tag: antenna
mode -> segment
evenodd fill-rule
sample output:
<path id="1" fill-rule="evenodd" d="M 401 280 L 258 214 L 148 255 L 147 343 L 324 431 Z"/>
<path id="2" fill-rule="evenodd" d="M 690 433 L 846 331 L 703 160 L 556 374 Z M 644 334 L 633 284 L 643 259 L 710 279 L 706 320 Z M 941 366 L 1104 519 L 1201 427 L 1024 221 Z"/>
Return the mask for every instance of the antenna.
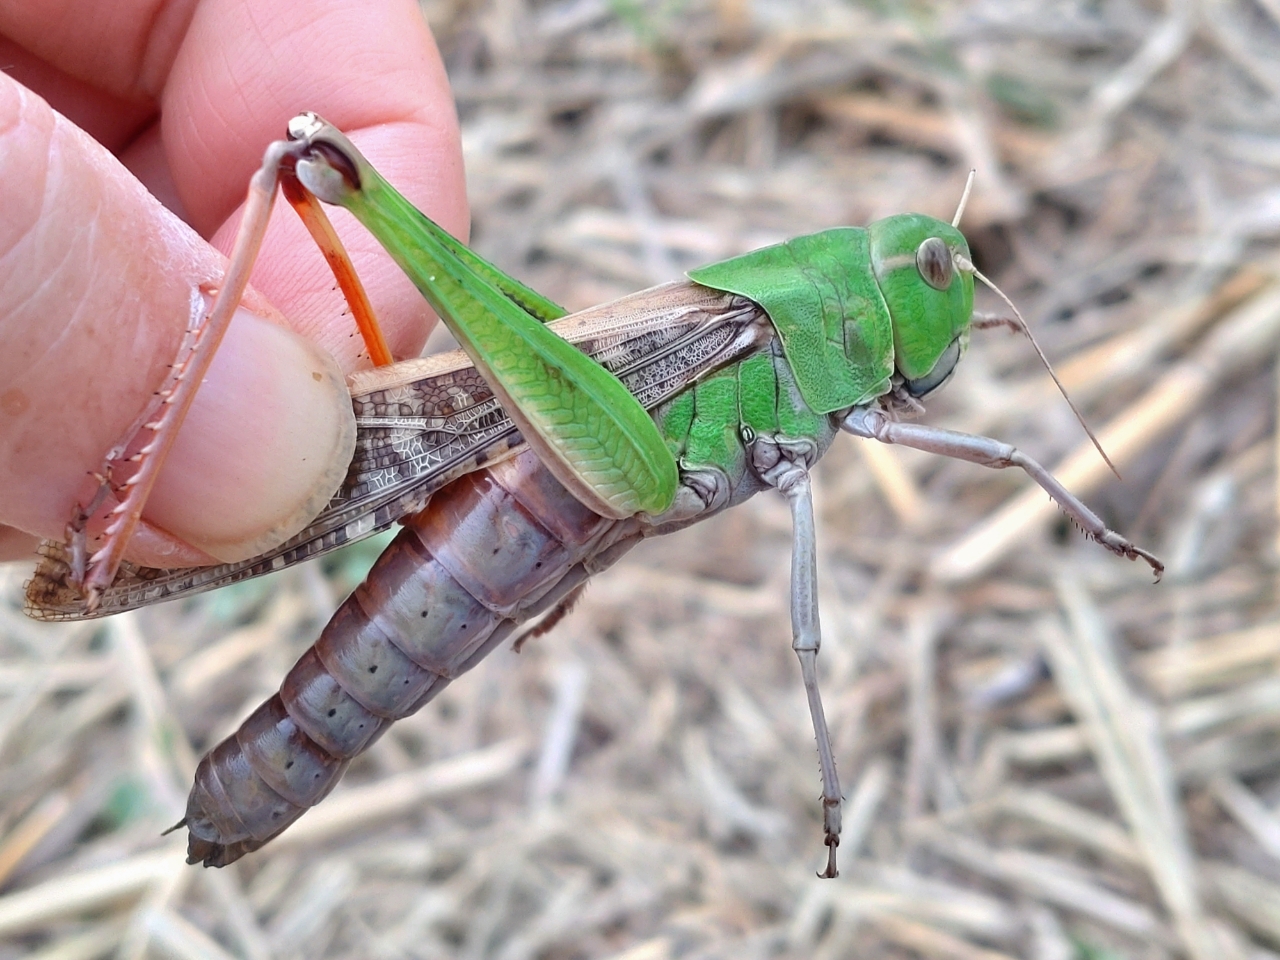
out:
<path id="1" fill-rule="evenodd" d="M 976 175 L 976 169 L 971 169 L 968 176 L 961 198 L 951 224 L 953 227 L 958 228 L 960 222 L 970 196 Z"/>
<path id="2" fill-rule="evenodd" d="M 957 253 L 953 255 L 958 268 L 970 273 L 996 293 L 1007 305 L 1020 323 L 1022 331 L 1027 335 L 1047 371 L 1101 457 L 1119 480 L 1120 474 L 1095 435 L 1070 397 L 1018 309 L 1002 290 L 984 275 L 963 255 Z M 962 210 L 965 199 L 961 200 Z M 966 187 L 966 199 L 968 191 Z"/>

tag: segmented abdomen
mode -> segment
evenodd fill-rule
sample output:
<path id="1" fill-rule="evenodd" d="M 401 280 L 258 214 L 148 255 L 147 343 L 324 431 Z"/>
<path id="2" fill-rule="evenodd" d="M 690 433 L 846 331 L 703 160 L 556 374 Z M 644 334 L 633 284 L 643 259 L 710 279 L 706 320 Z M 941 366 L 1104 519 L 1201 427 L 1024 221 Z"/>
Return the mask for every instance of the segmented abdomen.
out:
<path id="1" fill-rule="evenodd" d="M 187 806 L 188 860 L 220 867 L 265 844 L 326 795 L 339 780 L 349 761 L 364 750 L 394 721 L 416 711 L 508 637 L 521 621 L 546 610 L 641 539 L 637 522 L 604 520 L 577 503 L 528 451 L 494 468 L 471 473 L 438 492 L 425 510 L 406 519 L 404 529 L 286 677 L 280 690 L 200 762 Z"/>

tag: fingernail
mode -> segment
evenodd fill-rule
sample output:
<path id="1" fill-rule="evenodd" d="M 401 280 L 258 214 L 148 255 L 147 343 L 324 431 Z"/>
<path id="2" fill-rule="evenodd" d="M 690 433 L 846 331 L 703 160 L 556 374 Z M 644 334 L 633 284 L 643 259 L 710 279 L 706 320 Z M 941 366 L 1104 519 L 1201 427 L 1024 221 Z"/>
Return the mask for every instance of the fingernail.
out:
<path id="1" fill-rule="evenodd" d="M 144 518 L 225 563 L 260 555 L 297 533 L 327 504 L 345 476 L 354 450 L 355 422 L 344 377 L 330 355 L 292 331 L 241 309 L 235 314 L 145 508 Z"/>

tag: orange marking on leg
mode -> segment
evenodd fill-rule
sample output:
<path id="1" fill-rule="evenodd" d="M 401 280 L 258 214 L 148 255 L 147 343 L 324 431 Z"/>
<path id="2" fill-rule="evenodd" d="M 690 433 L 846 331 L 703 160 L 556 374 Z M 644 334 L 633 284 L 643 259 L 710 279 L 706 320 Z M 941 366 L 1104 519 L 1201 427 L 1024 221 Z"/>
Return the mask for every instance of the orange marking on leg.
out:
<path id="1" fill-rule="evenodd" d="M 282 176 L 281 181 L 282 192 L 298 214 L 322 253 L 342 291 L 368 350 L 369 356 L 375 366 L 385 366 L 395 362 L 365 291 L 345 250 L 318 200 L 292 176 Z"/>

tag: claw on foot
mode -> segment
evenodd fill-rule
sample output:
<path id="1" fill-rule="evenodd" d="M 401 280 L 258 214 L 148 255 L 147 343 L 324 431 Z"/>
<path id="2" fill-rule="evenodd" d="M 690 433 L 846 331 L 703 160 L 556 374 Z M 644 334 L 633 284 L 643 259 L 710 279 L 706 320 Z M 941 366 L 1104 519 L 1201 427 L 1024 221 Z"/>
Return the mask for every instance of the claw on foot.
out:
<path id="1" fill-rule="evenodd" d="M 1127 559 L 1136 561 L 1140 559 L 1148 563 L 1154 574 L 1156 582 L 1160 582 L 1165 568 L 1163 562 L 1153 554 L 1139 547 L 1120 535 L 1109 530 L 1103 535 L 1096 538 L 1097 542 L 1114 553 Z"/>
<path id="2" fill-rule="evenodd" d="M 820 879 L 833 879 L 839 876 L 837 865 L 837 848 L 839 844 L 839 837 L 828 837 L 826 841 L 828 849 L 828 858 L 825 870 L 817 875 Z"/>

